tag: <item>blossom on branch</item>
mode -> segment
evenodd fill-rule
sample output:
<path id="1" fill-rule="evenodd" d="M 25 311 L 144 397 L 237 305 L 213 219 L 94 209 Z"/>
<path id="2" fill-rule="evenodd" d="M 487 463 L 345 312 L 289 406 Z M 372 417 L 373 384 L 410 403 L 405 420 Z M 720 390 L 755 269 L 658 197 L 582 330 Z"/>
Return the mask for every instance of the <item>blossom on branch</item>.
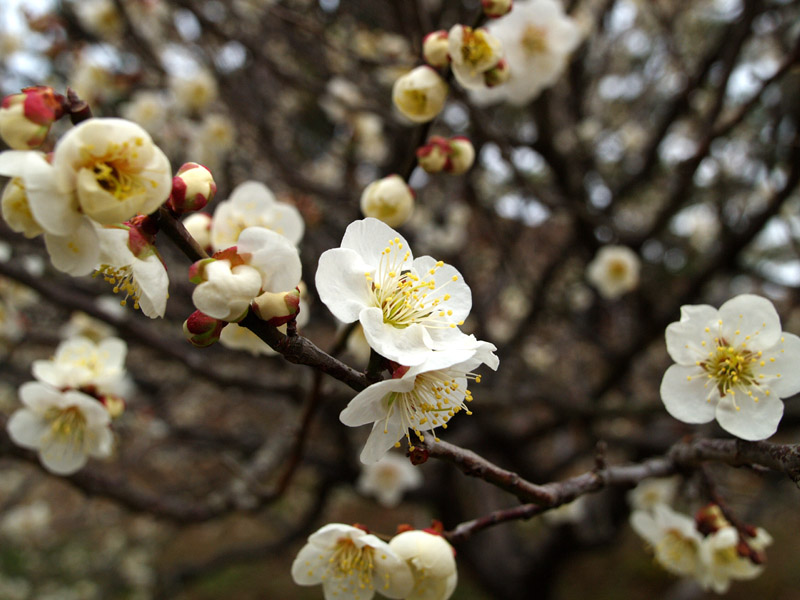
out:
<path id="1" fill-rule="evenodd" d="M 420 470 L 411 464 L 407 458 L 394 453 L 387 453 L 378 462 L 370 464 L 363 464 L 361 474 L 357 482 L 356 487 L 362 494 L 374 496 L 381 505 L 390 508 L 397 506 L 406 490 L 414 489 L 420 487 L 423 481 Z"/>
<path id="2" fill-rule="evenodd" d="M 349 224 L 340 248 L 328 250 L 321 255 L 316 277 L 317 289 L 321 300 L 338 319 L 346 323 L 360 321 L 366 338 L 371 347 L 384 357 L 406 366 L 419 365 L 428 358 L 430 351 L 477 346 L 475 340 L 464 334 L 458 328 L 469 313 L 472 302 L 470 289 L 455 268 L 427 256 L 414 259 L 405 239 L 387 225 L 376 219 L 369 218 Z"/>
<path id="3" fill-rule="evenodd" d="M 450 349 L 446 351 L 429 353 L 429 358 L 422 364 L 411 367 L 397 367 L 394 371 L 393 378 L 377 382 L 359 393 L 340 414 L 340 420 L 347 426 L 358 426 L 373 422 L 373 427 L 366 444 L 361 454 L 361 461 L 367 464 L 374 463 L 381 459 L 390 448 L 397 446 L 403 437 L 407 438 L 410 449 L 414 448 L 409 429 L 421 442 L 425 440 L 424 432 L 430 431 L 437 442 L 436 427 L 446 429 L 449 421 L 455 414 L 463 410 L 471 415 L 466 403 L 472 401 L 472 395 L 468 388 L 468 379 L 480 381 L 480 376 L 471 372 L 483 363 L 493 369 L 497 369 L 498 359 L 493 353 L 496 347 L 486 342 L 477 342 L 473 349 Z"/>
<path id="4" fill-rule="evenodd" d="M 748 554 L 754 551 L 761 553 L 767 545 L 772 543 L 772 537 L 762 528 L 756 528 L 753 535 L 743 540 L 736 528 L 728 524 L 707 536 L 701 547 L 701 556 L 704 567 L 698 579 L 702 587 L 707 590 L 711 589 L 718 594 L 724 593 L 728 590 L 731 580 L 745 580 L 752 579 L 760 575 L 764 569 L 763 565 L 754 563 Z"/>
<path id="5" fill-rule="evenodd" d="M 404 600 L 447 600 L 455 590 L 458 578 L 453 548 L 442 536 L 420 530 L 412 530 L 400 533 L 390 540 L 389 545 L 410 567 L 414 580 L 414 589 Z"/>
<path id="6" fill-rule="evenodd" d="M 0 136 L 9 147 L 18 150 L 25 150 L 39 148 L 45 141 L 49 132 L 51 125 L 64 114 L 64 97 L 54 92 L 53 88 L 46 86 L 35 86 L 22 89 L 21 93 L 6 96 L 0 104 Z"/>
<path id="7" fill-rule="evenodd" d="M 590 283 L 600 292 L 601 296 L 610 300 L 615 299 L 636 288 L 639 283 L 640 260 L 637 254 L 628 247 L 610 245 L 600 248 L 595 257 L 588 265 L 586 271 L 586 276 Z"/>
<path id="8" fill-rule="evenodd" d="M 702 570 L 700 548 L 704 539 L 695 526 L 694 520 L 687 516 L 676 512 L 666 505 L 660 504 L 653 507 L 652 511 L 635 511 L 631 514 L 630 523 L 636 533 L 646 540 L 654 551 L 656 561 L 669 572 L 682 576 L 696 577 Z"/>
<path id="9" fill-rule="evenodd" d="M 424 65 L 416 68 L 397 79 L 394 84 L 392 96 L 395 107 L 407 118 L 415 123 L 422 123 L 430 121 L 438 115 L 444 107 L 448 92 L 448 85 L 437 72 L 430 66 Z"/>
<path id="10" fill-rule="evenodd" d="M 89 456 L 100 458 L 110 456 L 112 448 L 112 435 L 109 428 L 110 416 L 105 407 L 96 399 L 81 392 L 69 390 L 63 392 L 38 382 L 27 382 L 20 387 L 19 398 L 25 406 L 14 413 L 10 418 L 7 425 L 9 436 L 18 445 L 38 451 L 41 462 L 49 471 L 61 475 L 67 475 L 76 472 L 86 464 Z"/>
<path id="11" fill-rule="evenodd" d="M 485 28 L 474 29 L 463 25 L 454 25 L 448 33 L 449 53 L 453 75 L 462 86 L 467 89 L 481 89 L 487 86 L 485 75 L 499 64 L 503 57 L 503 47 L 501 42 Z"/>
<path id="12" fill-rule="evenodd" d="M 406 563 L 387 543 L 357 527 L 335 523 L 324 526 L 308 538 L 308 543 L 301 549 L 293 563 L 291 571 L 293 579 L 298 585 L 307 586 L 322 584 L 325 600 L 371 600 L 377 590 L 384 597 L 396 599 L 407 598 L 414 586 L 411 570 Z"/>
<path id="13" fill-rule="evenodd" d="M 800 352 L 800 337 L 781 331 L 780 319 L 772 303 L 759 296 L 744 294 L 727 301 L 718 310 L 708 305 L 689 305 L 681 307 L 681 321 L 670 324 L 666 330 L 667 352 L 676 363 L 666 371 L 661 384 L 660 393 L 666 409 L 675 419 L 694 424 L 706 423 L 715 419 L 723 429 L 740 438 L 753 441 L 766 439 L 776 431 L 783 414 L 782 400 L 800 391 L 800 370 L 796 367 Z"/>

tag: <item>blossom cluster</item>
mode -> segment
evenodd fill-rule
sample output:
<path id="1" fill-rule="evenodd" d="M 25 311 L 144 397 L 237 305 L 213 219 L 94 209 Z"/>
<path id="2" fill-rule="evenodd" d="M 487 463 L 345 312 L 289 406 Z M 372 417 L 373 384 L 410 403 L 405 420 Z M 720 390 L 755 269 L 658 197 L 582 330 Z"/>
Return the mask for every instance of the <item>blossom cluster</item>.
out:
<path id="1" fill-rule="evenodd" d="M 772 542 L 771 536 L 763 529 L 746 526 L 735 527 L 725 516 L 718 505 L 711 504 L 700 509 L 694 519 L 671 508 L 668 504 L 653 497 L 663 494 L 674 495 L 675 480 L 654 480 L 641 483 L 629 497 L 633 500 L 635 510 L 631 513 L 630 522 L 632 527 L 652 548 L 657 562 L 669 572 L 696 580 L 703 589 L 723 593 L 728 590 L 731 580 L 742 580 L 755 578 L 763 571 L 764 548 Z M 647 497 L 649 501 L 642 502 Z"/>
<path id="2" fill-rule="evenodd" d="M 447 600 L 452 594 L 458 581 L 453 549 L 443 537 L 430 530 L 406 530 L 393 537 L 388 543 L 359 527 L 336 523 L 324 526 L 309 537 L 306 545 L 301 549 L 292 566 L 292 577 L 297 584 L 306 586 L 322 584 L 325 599 L 350 598 L 357 600 L 371 600 L 376 591 L 387 598 L 414 600 Z"/>
<path id="3" fill-rule="evenodd" d="M 469 314 L 472 302 L 470 289 L 457 269 L 429 256 L 414 258 L 407 240 L 379 220 L 368 218 L 348 225 L 340 248 L 325 251 L 320 258 L 315 282 L 320 298 L 337 318 L 346 323 L 358 321 L 373 352 L 388 361 L 391 378 L 375 383 L 359 393 L 341 413 L 340 418 L 345 425 L 356 426 L 372 423 L 373 428 L 360 459 L 366 463 L 375 463 L 404 436 L 413 450 L 409 429 L 423 442 L 424 432 L 446 427 L 452 416 L 463 410 L 470 414 L 466 404 L 472 400 L 467 380 L 480 380 L 472 371 L 484 363 L 495 370 L 498 362 L 493 345 L 461 332 L 460 327 Z"/>
<path id="4" fill-rule="evenodd" d="M 86 337 L 76 336 L 67 339 L 58 346 L 52 359 L 33 361 L 32 372 L 35 380 L 22 385 L 19 390 L 19 397 L 24 406 L 16 411 L 9 419 L 7 427 L 11 439 L 20 446 L 38 451 L 40 460 L 46 469 L 61 476 L 76 472 L 85 465 L 89 457 L 103 458 L 111 455 L 113 438 L 110 427 L 111 419 L 119 415 L 125 407 L 123 397 L 130 387 L 124 365 L 127 349 L 125 342 L 119 338 L 109 337 L 96 342 Z"/>

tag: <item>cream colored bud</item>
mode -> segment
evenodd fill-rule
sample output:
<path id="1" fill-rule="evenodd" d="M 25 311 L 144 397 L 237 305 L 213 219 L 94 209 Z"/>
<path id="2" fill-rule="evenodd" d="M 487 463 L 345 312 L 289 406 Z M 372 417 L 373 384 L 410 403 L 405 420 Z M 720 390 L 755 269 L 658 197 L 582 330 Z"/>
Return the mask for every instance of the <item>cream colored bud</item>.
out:
<path id="1" fill-rule="evenodd" d="M 446 169 L 451 150 L 448 140 L 439 136 L 432 136 L 425 145 L 417 149 L 416 153 L 419 165 L 428 173 L 436 173 Z"/>
<path id="2" fill-rule="evenodd" d="M 176 214 L 181 214 L 202 209 L 205 205 L 213 199 L 217 188 L 211 173 L 205 166 L 191 162 L 183 165 L 178 171 L 173 181 L 171 194 L 167 204 Z"/>
<path id="3" fill-rule="evenodd" d="M 182 222 L 189 233 L 197 242 L 202 248 L 207 249 L 211 248 L 211 231 L 212 217 L 205 213 L 197 213 L 189 214 Z"/>
<path id="4" fill-rule="evenodd" d="M 10 180 L 4 189 L 1 202 L 2 208 L 2 216 L 12 230 L 16 232 L 21 233 L 28 238 L 32 238 L 44 232 L 40 225 L 34 218 L 29 205 L 22 179 L 17 177 Z"/>
<path id="5" fill-rule="evenodd" d="M 482 7 L 485 15 L 490 18 L 497 18 L 503 16 L 512 10 L 513 0 L 481 0 Z"/>
<path id="6" fill-rule="evenodd" d="M 391 227 L 398 227 L 407 222 L 413 212 L 415 200 L 414 192 L 399 175 L 391 175 L 368 185 L 362 193 L 360 204 L 362 213 L 367 217 L 373 217 L 382 221 Z"/>
<path id="7" fill-rule="evenodd" d="M 423 57 L 428 64 L 436 68 L 446 67 L 450 62 L 449 52 L 448 33 L 444 30 L 437 30 L 426 35 L 423 41 Z"/>
<path id="8" fill-rule="evenodd" d="M 261 294 L 253 300 L 252 307 L 258 317 L 276 327 L 282 325 L 295 318 L 299 312 L 300 294 L 299 288 L 290 291 L 274 293 L 266 292 Z"/>
<path id="9" fill-rule="evenodd" d="M 448 92 L 448 85 L 437 72 L 429 66 L 423 64 L 397 79 L 393 87 L 393 101 L 398 110 L 406 117 L 417 124 L 429 121 L 436 117 L 444 107 Z"/>
<path id="10" fill-rule="evenodd" d="M 451 151 L 449 165 L 444 169 L 451 174 L 456 175 L 461 175 L 471 168 L 474 162 L 475 156 L 475 152 L 474 147 L 468 138 L 459 136 L 449 139 Z"/>

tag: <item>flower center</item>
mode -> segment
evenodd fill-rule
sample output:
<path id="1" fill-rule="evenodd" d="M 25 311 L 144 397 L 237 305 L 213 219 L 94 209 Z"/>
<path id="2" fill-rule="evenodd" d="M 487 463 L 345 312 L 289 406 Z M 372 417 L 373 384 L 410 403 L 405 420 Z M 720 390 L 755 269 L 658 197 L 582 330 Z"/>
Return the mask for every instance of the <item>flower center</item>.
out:
<path id="1" fill-rule="evenodd" d="M 128 141 L 121 144 L 112 143 L 107 147 L 105 155 L 95 156 L 90 153 L 91 147 L 82 150 L 83 166 L 92 171 L 99 186 L 118 200 L 125 200 L 144 192 L 145 182 L 142 177 L 138 177 L 139 169 L 130 160 L 138 158 L 137 150 L 131 146 Z M 135 138 L 133 144 L 137 147 L 142 146 L 145 141 L 141 138 Z M 155 182 L 151 180 L 151 185 L 156 186 Z"/>
<path id="2" fill-rule="evenodd" d="M 624 279 L 628 272 L 628 265 L 624 261 L 618 260 L 614 260 L 609 263 L 608 268 L 608 273 L 611 278 L 616 280 L 620 280 Z"/>
<path id="3" fill-rule="evenodd" d="M 717 345 L 715 352 L 709 352 L 708 360 L 700 362 L 700 366 L 705 370 L 709 378 L 714 381 L 721 397 L 727 394 L 735 394 L 734 389 L 739 386 L 746 387 L 752 385 L 758 385 L 753 366 L 758 360 L 760 353 L 755 353 L 743 347 L 737 349 L 729 345 L 724 338 L 715 338 Z"/>
<path id="4" fill-rule="evenodd" d="M 348 537 L 337 539 L 335 549 L 329 560 L 329 565 L 325 575 L 341 581 L 341 592 L 358 594 L 358 590 L 373 590 L 374 552 L 374 548 L 365 545 L 360 548 Z"/>
<path id="5" fill-rule="evenodd" d="M 64 409 L 56 408 L 49 408 L 45 415 L 46 420 L 50 421 L 52 434 L 57 437 L 62 438 L 72 438 L 77 442 L 82 442 L 86 427 L 86 420 L 83 414 L 78 407 L 71 406 Z"/>
<path id="6" fill-rule="evenodd" d="M 689 561 L 697 554 L 697 546 L 694 540 L 685 536 L 682 532 L 677 529 L 670 529 L 665 532 L 664 536 L 658 544 L 659 555 L 663 556 L 664 560 L 671 564 L 676 565 Z"/>
<path id="7" fill-rule="evenodd" d="M 464 27 L 462 40 L 461 51 L 463 62 L 469 64 L 474 68 L 486 60 L 492 57 L 493 52 L 486 39 L 484 32 L 479 30 L 475 31 L 468 27 Z"/>
<path id="8" fill-rule="evenodd" d="M 455 328 L 464 321 L 452 322 L 453 311 L 445 307 L 451 296 L 441 291 L 452 281 L 458 281 L 458 276 L 454 276 L 438 286 L 434 275 L 444 264 L 441 260 L 421 276 L 414 271 L 410 263 L 410 252 L 403 249 L 403 243 L 397 238 L 393 238 L 382 252 L 380 262 L 375 274 L 375 281 L 370 273 L 365 274 L 366 280 L 370 283 L 374 305 L 382 310 L 384 322 L 396 328 L 403 329 L 415 323 L 424 322 L 426 327 L 442 328 L 446 327 Z"/>
<path id="9" fill-rule="evenodd" d="M 472 393 L 466 388 L 466 382 L 460 384 L 457 379 L 473 379 L 479 384 L 482 376 L 450 369 L 444 369 L 422 373 L 416 376 L 413 389 L 408 392 L 393 392 L 388 395 L 388 408 L 384 432 L 388 434 L 388 422 L 395 410 L 399 413 L 409 446 L 409 450 L 415 449 L 408 431 L 412 430 L 422 443 L 425 439 L 421 429 L 432 430 L 435 440 L 439 441 L 434 428 L 441 426 L 445 430 L 449 420 L 457 413 L 463 410 L 469 415 L 473 414 L 464 403 L 473 401 Z"/>
<path id="10" fill-rule="evenodd" d="M 536 54 L 546 52 L 548 48 L 547 37 L 547 33 L 546 29 L 533 25 L 529 25 L 524 31 L 521 40 L 521 44 L 528 54 Z"/>
<path id="11" fill-rule="evenodd" d="M 424 112 L 427 104 L 427 96 L 424 91 L 417 89 L 410 89 L 403 92 L 404 107 L 406 111 L 412 114 L 420 114 Z"/>
<path id="12" fill-rule="evenodd" d="M 139 310 L 139 300 L 141 296 L 141 291 L 135 281 L 132 268 L 128 266 L 117 267 L 106 264 L 101 264 L 92 276 L 102 275 L 104 280 L 114 286 L 112 291 L 116 294 L 121 292 L 125 292 L 125 296 L 120 302 L 121 306 L 125 306 L 129 297 L 134 299 L 134 308 Z"/>

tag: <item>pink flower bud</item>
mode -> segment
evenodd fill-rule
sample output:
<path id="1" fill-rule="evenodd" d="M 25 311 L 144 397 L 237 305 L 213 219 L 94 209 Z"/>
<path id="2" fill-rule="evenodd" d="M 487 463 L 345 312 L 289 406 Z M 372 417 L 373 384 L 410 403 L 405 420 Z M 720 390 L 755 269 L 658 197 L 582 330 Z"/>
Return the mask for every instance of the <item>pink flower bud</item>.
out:
<path id="1" fill-rule="evenodd" d="M 475 158 L 475 151 L 473 145 L 467 137 L 460 136 L 449 139 L 449 144 L 451 151 L 448 163 L 445 167 L 445 171 L 454 175 L 461 175 L 471 168 Z"/>
<path id="2" fill-rule="evenodd" d="M 497 18 L 503 16 L 512 10 L 513 0 L 481 0 L 482 7 L 485 15 L 490 18 Z"/>
<path id="3" fill-rule="evenodd" d="M 450 62 L 448 36 L 448 32 L 444 30 L 439 30 L 427 34 L 423 40 L 423 56 L 425 61 L 433 67 L 438 68 L 446 67 Z"/>
<path id="4" fill-rule="evenodd" d="M 300 291 L 296 287 L 294 290 L 276 293 L 265 292 L 254 299 L 252 307 L 256 315 L 263 320 L 267 321 L 271 325 L 277 327 L 282 325 L 296 318 L 300 310 Z"/>
<path id="5" fill-rule="evenodd" d="M 434 173 L 439 172 L 446 167 L 451 150 L 448 142 L 445 138 L 438 136 L 432 136 L 425 145 L 417 149 L 416 153 L 419 165 L 428 173 Z"/>
<path id="6" fill-rule="evenodd" d="M 208 202 L 212 200 L 216 192 L 216 186 L 211 173 L 206 167 L 197 163 L 190 162 L 183 165 L 178 171 L 172 182 L 172 189 L 170 197 L 167 202 L 167 206 L 177 214 L 181 214 L 202 209 Z"/>
<path id="7" fill-rule="evenodd" d="M 184 322 L 183 327 L 184 334 L 187 340 L 193 345 L 197 347 L 207 347 L 219 340 L 220 334 L 227 322 L 212 318 L 198 310 L 191 314 L 188 319 Z"/>
<path id="8" fill-rule="evenodd" d="M 6 96 L 0 105 L 0 136 L 12 149 L 23 150 L 35 149 L 41 146 L 45 141 L 52 123 L 64 115 L 64 97 L 55 93 L 51 87 L 43 86 L 36 86 L 23 89 L 21 93 Z"/>
<path id="9" fill-rule="evenodd" d="M 484 81 L 487 87 L 491 88 L 505 83 L 510 78 L 510 71 L 508 63 L 505 59 L 501 59 L 495 66 L 483 73 Z"/>

